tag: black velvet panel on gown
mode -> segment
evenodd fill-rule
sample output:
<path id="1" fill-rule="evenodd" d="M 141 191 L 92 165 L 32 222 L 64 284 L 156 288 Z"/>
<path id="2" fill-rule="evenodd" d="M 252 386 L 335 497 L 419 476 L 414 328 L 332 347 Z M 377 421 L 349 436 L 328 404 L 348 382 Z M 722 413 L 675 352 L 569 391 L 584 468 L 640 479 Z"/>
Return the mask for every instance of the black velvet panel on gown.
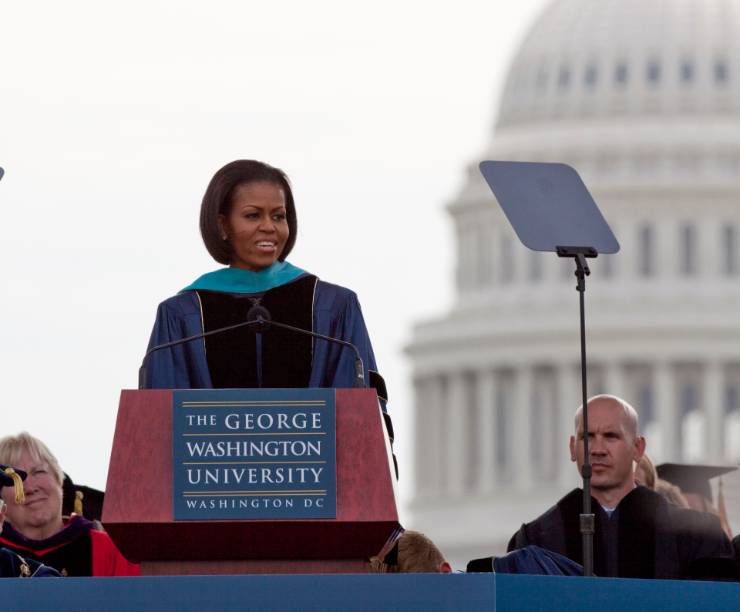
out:
<path id="1" fill-rule="evenodd" d="M 265 333 L 255 333 L 249 326 L 205 337 L 206 356 L 213 388 L 300 388 L 308 386 L 311 374 L 313 339 L 309 336 L 271 326 Z M 313 332 L 313 301 L 317 277 L 309 275 L 287 284 L 270 290 L 260 295 L 240 295 L 198 290 L 202 308 L 203 328 L 205 332 L 246 321 L 247 313 L 256 301 L 268 310 L 272 320 Z"/>

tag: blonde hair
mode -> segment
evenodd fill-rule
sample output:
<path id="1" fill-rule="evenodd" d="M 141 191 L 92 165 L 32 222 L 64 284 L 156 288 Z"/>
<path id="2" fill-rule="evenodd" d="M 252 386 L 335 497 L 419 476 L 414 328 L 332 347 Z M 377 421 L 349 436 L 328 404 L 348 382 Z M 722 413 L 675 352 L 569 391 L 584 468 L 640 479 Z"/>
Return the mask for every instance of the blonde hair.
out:
<path id="1" fill-rule="evenodd" d="M 444 556 L 434 543 L 425 535 L 417 531 L 407 530 L 399 538 L 397 542 L 397 556 L 398 560 L 397 564 L 387 564 L 384 559 L 373 557 L 369 560 L 371 573 L 440 573 L 440 567 L 445 561 Z"/>
<path id="2" fill-rule="evenodd" d="M 660 494 L 669 502 L 677 506 L 684 508 L 690 508 L 690 506 L 679 487 L 669 482 L 659 478 L 657 478 L 655 482 L 655 491 Z"/>
<path id="3" fill-rule="evenodd" d="M 23 451 L 27 451 L 33 460 L 38 463 L 46 463 L 49 469 L 54 476 L 59 486 L 62 486 L 64 475 L 62 470 L 56 458 L 42 441 L 26 432 L 22 432 L 14 436 L 7 436 L 0 439 L 0 463 L 12 466 L 18 462 Z"/>
<path id="4" fill-rule="evenodd" d="M 644 454 L 637 463 L 635 472 L 637 477 L 638 470 L 642 473 L 643 478 L 638 478 L 640 484 L 650 489 L 656 490 L 657 471 L 647 454 Z"/>

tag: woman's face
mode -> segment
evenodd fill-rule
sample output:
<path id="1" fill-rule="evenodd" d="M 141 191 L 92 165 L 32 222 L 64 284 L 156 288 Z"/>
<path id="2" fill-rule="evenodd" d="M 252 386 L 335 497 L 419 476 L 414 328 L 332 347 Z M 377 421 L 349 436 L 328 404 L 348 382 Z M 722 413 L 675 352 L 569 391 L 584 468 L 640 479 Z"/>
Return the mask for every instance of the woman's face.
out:
<path id="1" fill-rule="evenodd" d="M 281 186 L 268 182 L 261 181 L 240 184 L 233 191 L 231 208 L 228 214 L 219 216 L 219 221 L 223 234 L 232 246 L 231 266 L 252 271 L 259 271 L 272 265 L 280 256 L 289 237 L 289 230 L 286 214 L 285 194 Z"/>
<path id="2" fill-rule="evenodd" d="M 24 505 L 16 504 L 13 487 L 2 487 L 2 497 L 7 505 L 7 520 L 22 534 L 33 539 L 42 539 L 51 535 L 62 528 L 62 487 L 57 481 L 51 469 L 45 462 L 34 460 L 30 453 L 24 449 L 18 461 L 14 462 L 14 466 L 27 472 L 27 477 L 24 483 L 24 489 L 26 500 Z"/>

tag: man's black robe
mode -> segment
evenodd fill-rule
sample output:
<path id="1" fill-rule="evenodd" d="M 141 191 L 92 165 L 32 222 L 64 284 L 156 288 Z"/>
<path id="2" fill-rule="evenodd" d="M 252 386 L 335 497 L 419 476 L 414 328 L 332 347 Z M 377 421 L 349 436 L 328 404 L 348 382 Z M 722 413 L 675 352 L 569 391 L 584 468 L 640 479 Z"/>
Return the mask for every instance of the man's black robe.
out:
<path id="1" fill-rule="evenodd" d="M 714 572 L 724 575 L 724 568 L 733 566 L 733 549 L 717 518 L 710 514 L 677 507 L 669 503 L 659 494 L 640 485 L 623 498 L 611 516 L 592 498 L 592 506 L 595 516 L 594 555 L 594 575 L 609 576 L 668 579 L 713 577 Z M 509 551 L 529 545 L 536 545 L 564 555 L 579 564 L 583 564 L 581 535 L 579 525 L 579 516 L 582 511 L 582 489 L 575 489 L 542 515 L 530 523 L 524 524 L 511 539 L 508 546 Z"/>

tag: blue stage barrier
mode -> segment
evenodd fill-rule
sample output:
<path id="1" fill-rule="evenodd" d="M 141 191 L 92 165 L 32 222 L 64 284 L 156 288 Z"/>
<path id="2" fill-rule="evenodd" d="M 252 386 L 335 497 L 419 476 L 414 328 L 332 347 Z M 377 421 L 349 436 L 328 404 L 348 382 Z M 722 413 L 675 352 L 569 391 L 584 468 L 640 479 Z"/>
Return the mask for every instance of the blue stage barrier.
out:
<path id="1" fill-rule="evenodd" d="M 26 612 L 40 610 L 55 612 L 112 612 L 138 610 L 191 612 L 251 610 L 270 611 L 366 611 L 392 610 L 411 611 L 448 610 L 502 612 L 525 610 L 555 612 L 576 610 L 581 605 L 598 612 L 634 612 L 640 610 L 686 612 L 740 610 L 740 584 L 731 583 L 611 579 L 568 577 L 479 574 L 385 574 L 381 575 L 206 576 L 119 578 L 52 578 L 0 580 L 0 611 Z"/>

